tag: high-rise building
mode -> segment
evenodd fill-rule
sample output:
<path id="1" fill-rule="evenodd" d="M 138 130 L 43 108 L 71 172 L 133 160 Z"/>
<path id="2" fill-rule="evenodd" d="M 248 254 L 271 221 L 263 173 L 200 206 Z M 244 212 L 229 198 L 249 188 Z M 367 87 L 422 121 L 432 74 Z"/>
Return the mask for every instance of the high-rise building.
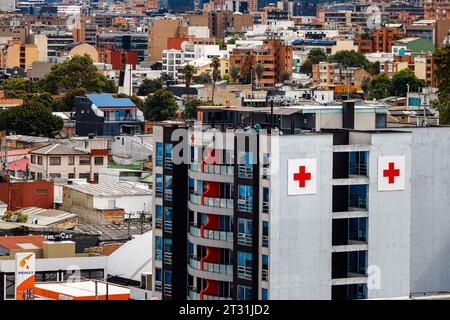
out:
<path id="1" fill-rule="evenodd" d="M 432 218 L 444 217 L 440 206 L 445 206 L 445 195 L 438 195 L 430 189 L 445 181 L 437 167 L 441 156 L 426 158 L 442 148 L 442 142 L 427 139 L 434 134 L 450 135 L 450 130 L 443 128 L 417 128 L 380 131 L 386 124 L 386 109 L 379 105 L 360 105 L 348 100 L 340 106 L 277 108 L 273 110 L 262 108 L 257 111 L 239 107 L 198 107 L 198 118 L 203 120 L 199 127 L 191 127 L 181 123 L 164 123 L 154 127 L 154 193 L 153 294 L 163 299 L 223 300 L 232 299 L 353 299 L 407 297 L 414 292 L 438 290 L 448 284 L 448 262 L 435 251 L 439 246 L 433 239 L 450 238 L 445 230 L 450 220 L 445 218 L 444 226 L 433 226 Z M 264 129 L 270 121 L 280 129 L 265 130 L 235 129 L 231 127 L 259 124 Z M 440 173 L 432 176 L 419 173 L 431 166 Z"/>

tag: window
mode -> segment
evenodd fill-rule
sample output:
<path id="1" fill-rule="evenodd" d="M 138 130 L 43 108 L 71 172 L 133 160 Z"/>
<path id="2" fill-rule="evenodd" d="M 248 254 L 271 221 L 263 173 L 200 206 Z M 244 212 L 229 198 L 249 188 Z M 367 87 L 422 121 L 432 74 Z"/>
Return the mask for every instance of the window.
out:
<path id="1" fill-rule="evenodd" d="M 104 163 L 104 158 L 102 157 L 95 157 L 94 160 L 94 164 L 97 165 L 103 165 Z"/>
<path id="2" fill-rule="evenodd" d="M 162 226 L 162 212 L 163 210 L 161 205 L 156 205 L 155 208 L 155 228 L 161 228 Z"/>
<path id="3" fill-rule="evenodd" d="M 49 160 L 49 164 L 52 165 L 61 165 L 61 157 L 50 157 Z"/>
<path id="4" fill-rule="evenodd" d="M 269 258 L 268 255 L 262 255 L 262 280 L 264 281 L 268 281 L 269 262 Z"/>
<path id="5" fill-rule="evenodd" d="M 155 260 L 158 261 L 162 261 L 162 237 L 158 236 L 156 236 L 155 239 Z"/>
<path id="6" fill-rule="evenodd" d="M 166 295 L 170 295 L 172 294 L 172 290 L 171 279 L 172 272 L 168 270 L 164 270 L 164 294 Z"/>
<path id="7" fill-rule="evenodd" d="M 80 173 L 79 176 L 80 179 L 84 179 L 89 180 L 90 178 L 90 173 Z"/>
<path id="8" fill-rule="evenodd" d="M 269 247 L 269 222 L 267 221 L 262 221 L 262 247 Z"/>
<path id="9" fill-rule="evenodd" d="M 61 174 L 59 173 L 49 173 L 49 177 L 50 179 L 54 179 L 61 178 Z"/>
<path id="10" fill-rule="evenodd" d="M 161 268 L 155 268 L 155 291 L 161 291 L 162 285 L 162 272 Z"/>
<path id="11" fill-rule="evenodd" d="M 262 208 L 262 212 L 268 214 L 269 212 L 269 188 L 265 187 L 263 189 L 263 195 Z"/>
<path id="12" fill-rule="evenodd" d="M 31 163 L 34 164 L 36 163 L 36 156 L 35 155 L 31 155 Z"/>
<path id="13" fill-rule="evenodd" d="M 172 169 L 173 165 L 172 158 L 172 151 L 173 147 L 172 144 L 165 144 L 165 168 L 168 169 Z"/>
<path id="14" fill-rule="evenodd" d="M 164 200 L 168 201 L 172 201 L 172 176 L 167 175 L 165 176 L 164 195 Z"/>
<path id="15" fill-rule="evenodd" d="M 253 230 L 252 225 L 252 220 L 248 219 L 240 218 L 238 220 L 238 244 L 240 245 L 251 246 L 252 244 L 252 234 Z"/>
<path id="16" fill-rule="evenodd" d="M 73 173 L 69 173 L 68 175 L 68 179 L 74 179 L 75 178 L 75 174 Z"/>
<path id="17" fill-rule="evenodd" d="M 172 264 L 172 239 L 164 239 L 164 263 L 168 264 Z"/>
<path id="18" fill-rule="evenodd" d="M 38 156 L 37 159 L 38 164 L 41 165 L 43 164 L 43 157 L 42 156 Z"/>
<path id="19" fill-rule="evenodd" d="M 252 212 L 253 192 L 252 186 L 243 185 L 239 185 L 238 192 L 238 209 L 243 212 Z"/>
<path id="20" fill-rule="evenodd" d="M 99 178 L 99 174 L 98 173 L 94 173 L 94 181 L 97 181 L 98 183 Z"/>
<path id="21" fill-rule="evenodd" d="M 251 300 L 252 298 L 252 290 L 251 286 L 239 285 L 237 287 L 237 299 L 240 300 Z"/>
<path id="22" fill-rule="evenodd" d="M 253 154 L 250 152 L 239 152 L 238 161 L 238 176 L 242 178 L 252 178 L 253 176 Z"/>
<path id="23" fill-rule="evenodd" d="M 170 233 L 172 232 L 172 208 L 170 207 L 165 207 L 164 212 L 164 231 Z"/>
<path id="24" fill-rule="evenodd" d="M 252 253 L 240 251 L 238 251 L 238 266 L 237 277 L 242 279 L 251 280 L 252 276 Z"/>
<path id="25" fill-rule="evenodd" d="M 158 142 L 156 144 L 156 153 L 155 166 L 160 166 L 160 168 L 163 164 L 163 147 L 162 143 Z"/>
<path id="26" fill-rule="evenodd" d="M 43 174 L 39 172 L 38 174 L 37 172 L 37 180 L 40 181 L 43 179 Z"/>
<path id="27" fill-rule="evenodd" d="M 155 177 L 155 197 L 162 197 L 163 189 L 163 178 L 162 174 L 156 174 Z"/>
<path id="28" fill-rule="evenodd" d="M 268 289 L 264 288 L 262 288 L 261 291 L 261 300 L 268 300 Z"/>
<path id="29" fill-rule="evenodd" d="M 75 163 L 75 157 L 71 156 L 68 158 L 68 165 L 74 165 Z"/>
<path id="30" fill-rule="evenodd" d="M 89 165 L 90 163 L 90 157 L 85 156 L 81 156 L 79 159 L 79 165 Z"/>

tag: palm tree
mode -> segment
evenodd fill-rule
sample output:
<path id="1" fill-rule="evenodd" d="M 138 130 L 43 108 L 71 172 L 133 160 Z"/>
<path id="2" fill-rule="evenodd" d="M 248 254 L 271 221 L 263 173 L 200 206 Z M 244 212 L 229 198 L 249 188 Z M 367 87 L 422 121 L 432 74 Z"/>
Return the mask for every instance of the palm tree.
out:
<path id="1" fill-rule="evenodd" d="M 188 64 L 183 68 L 183 74 L 185 79 L 185 83 L 187 91 L 187 99 L 189 102 L 189 90 L 191 83 L 195 70 L 193 66 Z"/>
<path id="2" fill-rule="evenodd" d="M 258 62 L 255 67 L 255 71 L 257 79 L 258 79 L 258 85 L 260 85 L 261 80 L 263 76 L 264 68 L 264 66 L 262 64 Z"/>
<path id="3" fill-rule="evenodd" d="M 214 103 L 214 98 L 215 92 L 216 82 L 220 75 L 219 66 L 220 68 L 220 61 L 218 57 L 219 56 L 215 56 L 213 57 L 212 58 L 212 63 L 211 63 L 213 70 L 212 81 L 213 79 L 212 96 L 212 103 Z"/>
<path id="4" fill-rule="evenodd" d="M 232 66 L 230 70 L 230 76 L 233 82 L 237 82 L 236 81 L 239 75 L 240 70 L 239 69 L 237 66 Z"/>

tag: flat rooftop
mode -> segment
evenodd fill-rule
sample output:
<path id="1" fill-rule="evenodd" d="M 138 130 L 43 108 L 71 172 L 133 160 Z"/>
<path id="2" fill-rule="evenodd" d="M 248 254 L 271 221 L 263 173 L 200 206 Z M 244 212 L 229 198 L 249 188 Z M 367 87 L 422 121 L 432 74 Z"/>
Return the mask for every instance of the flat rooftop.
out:
<path id="1" fill-rule="evenodd" d="M 146 195 L 151 196 L 152 194 L 151 190 L 141 187 L 140 187 L 133 183 L 127 182 L 120 182 L 116 183 L 91 184 L 69 185 L 65 185 L 65 187 L 76 190 L 83 193 L 88 194 L 99 197 L 111 197 L 134 196 L 142 196 Z"/>

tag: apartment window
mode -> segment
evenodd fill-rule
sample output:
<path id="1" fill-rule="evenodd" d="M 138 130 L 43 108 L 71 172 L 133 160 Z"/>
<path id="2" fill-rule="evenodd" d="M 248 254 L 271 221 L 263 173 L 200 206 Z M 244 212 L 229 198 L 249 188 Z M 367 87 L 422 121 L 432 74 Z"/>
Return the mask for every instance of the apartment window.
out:
<path id="1" fill-rule="evenodd" d="M 37 180 L 40 181 L 43 179 L 43 174 L 39 172 L 38 174 L 37 172 Z"/>
<path id="2" fill-rule="evenodd" d="M 98 173 L 94 173 L 93 177 L 94 175 L 94 181 L 97 181 L 98 183 L 99 178 L 99 174 Z"/>
<path id="3" fill-rule="evenodd" d="M 265 187 L 263 187 L 263 195 L 262 208 L 262 212 L 268 214 L 269 212 L 269 188 Z"/>
<path id="4" fill-rule="evenodd" d="M 104 158 L 102 157 L 95 157 L 94 160 L 94 164 L 97 165 L 103 165 L 104 163 Z"/>
<path id="5" fill-rule="evenodd" d="M 172 289 L 171 280 L 172 272 L 169 270 L 164 270 L 164 294 L 170 296 L 172 293 Z"/>
<path id="6" fill-rule="evenodd" d="M 50 179 L 54 179 L 61 178 L 61 174 L 59 173 L 50 173 L 49 176 Z"/>
<path id="7" fill-rule="evenodd" d="M 161 291 L 162 287 L 162 272 L 161 268 L 155 268 L 155 291 Z"/>
<path id="8" fill-rule="evenodd" d="M 155 197 L 162 197 L 163 189 L 163 175 L 161 174 L 156 174 L 155 177 Z"/>
<path id="9" fill-rule="evenodd" d="M 42 156 L 38 156 L 37 159 L 38 164 L 41 165 L 43 164 L 43 157 Z"/>
<path id="10" fill-rule="evenodd" d="M 238 176 L 242 178 L 252 178 L 253 176 L 253 154 L 250 152 L 241 152 L 239 153 L 238 162 Z"/>
<path id="11" fill-rule="evenodd" d="M 164 239 L 164 263 L 168 264 L 172 264 L 172 239 Z"/>
<path id="12" fill-rule="evenodd" d="M 242 285 L 238 285 L 237 288 L 237 299 L 240 300 L 251 300 L 252 298 L 252 287 L 250 286 Z"/>
<path id="13" fill-rule="evenodd" d="M 68 158 L 68 165 L 74 165 L 75 163 L 75 157 L 71 156 Z"/>
<path id="14" fill-rule="evenodd" d="M 155 165 L 161 167 L 163 164 L 163 147 L 162 143 L 157 142 L 156 145 L 156 154 Z"/>
<path id="15" fill-rule="evenodd" d="M 35 155 L 31 155 L 31 163 L 34 164 L 36 163 L 36 156 Z"/>
<path id="16" fill-rule="evenodd" d="M 69 173 L 68 175 L 68 179 L 74 179 L 75 178 L 75 174 L 73 173 Z"/>
<path id="17" fill-rule="evenodd" d="M 239 185 L 238 190 L 238 207 L 239 211 L 246 212 L 252 212 L 253 192 L 252 186 L 243 185 Z"/>
<path id="18" fill-rule="evenodd" d="M 170 233 L 172 232 L 172 208 L 170 207 L 165 207 L 164 212 L 164 231 Z"/>
<path id="19" fill-rule="evenodd" d="M 269 259 L 268 255 L 262 255 L 262 280 L 264 281 L 268 281 L 269 263 Z"/>
<path id="20" fill-rule="evenodd" d="M 251 246 L 252 244 L 252 234 L 253 230 L 252 225 L 252 220 L 250 219 L 239 218 L 238 221 L 238 244 L 240 245 Z"/>
<path id="21" fill-rule="evenodd" d="M 253 261 L 252 257 L 252 253 L 248 252 L 238 251 L 238 266 L 237 277 L 241 279 L 251 280 L 252 276 L 252 261 Z"/>
<path id="22" fill-rule="evenodd" d="M 61 165 L 61 157 L 50 157 L 49 160 L 49 164 L 54 166 Z"/>
<path id="23" fill-rule="evenodd" d="M 163 209 L 161 205 L 156 205 L 155 208 L 155 228 L 161 228 L 162 226 L 163 213 Z"/>
<path id="24" fill-rule="evenodd" d="M 171 144 L 165 144 L 165 168 L 168 169 L 172 169 L 173 165 L 172 158 L 172 153 L 173 145 Z"/>
<path id="25" fill-rule="evenodd" d="M 268 289 L 264 288 L 262 288 L 261 291 L 261 300 L 268 300 Z"/>
<path id="26" fill-rule="evenodd" d="M 262 247 L 269 247 L 269 222 L 267 221 L 262 221 Z"/>
<path id="27" fill-rule="evenodd" d="M 164 200 L 168 201 L 172 201 L 172 176 L 168 175 L 166 175 L 165 178 L 165 183 L 164 188 L 165 186 L 164 193 Z"/>
<path id="28" fill-rule="evenodd" d="M 155 260 L 158 261 L 162 261 L 162 237 L 158 236 L 156 236 L 155 239 Z"/>
<path id="29" fill-rule="evenodd" d="M 79 159 L 79 165 L 89 165 L 90 163 L 90 157 L 82 156 Z"/>
<path id="30" fill-rule="evenodd" d="M 80 173 L 79 176 L 80 179 L 84 179 L 89 180 L 90 178 L 90 173 Z"/>

